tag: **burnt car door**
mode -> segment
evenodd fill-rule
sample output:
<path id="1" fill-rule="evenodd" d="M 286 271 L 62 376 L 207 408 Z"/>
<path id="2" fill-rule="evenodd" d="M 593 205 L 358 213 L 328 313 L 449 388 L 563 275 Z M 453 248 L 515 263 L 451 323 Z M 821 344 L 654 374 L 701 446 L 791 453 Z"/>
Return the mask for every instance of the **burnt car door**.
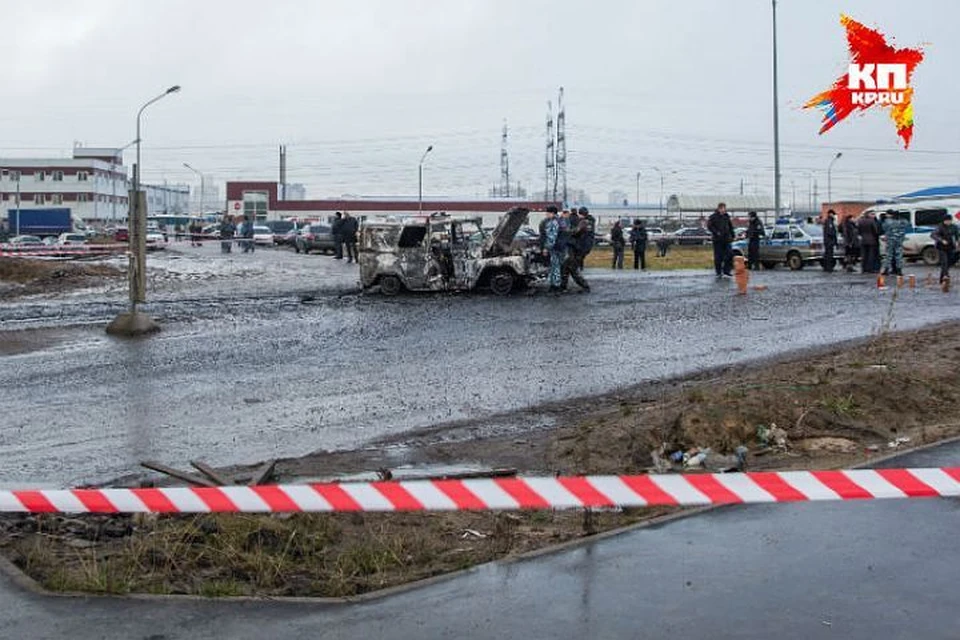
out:
<path id="1" fill-rule="evenodd" d="M 483 256 L 483 245 L 486 237 L 478 220 L 456 220 L 451 223 L 450 244 L 450 257 L 452 264 L 452 286 L 460 290 L 468 290 L 475 287 L 479 276 L 480 265 L 479 261 Z"/>

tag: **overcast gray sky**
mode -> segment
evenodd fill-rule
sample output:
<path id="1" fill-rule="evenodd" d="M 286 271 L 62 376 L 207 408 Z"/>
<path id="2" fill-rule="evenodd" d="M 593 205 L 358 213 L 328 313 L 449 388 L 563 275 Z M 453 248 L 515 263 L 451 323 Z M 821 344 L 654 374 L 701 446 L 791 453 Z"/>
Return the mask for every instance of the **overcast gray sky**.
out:
<path id="1" fill-rule="evenodd" d="M 499 179 L 500 130 L 504 119 L 510 124 L 511 175 L 529 189 L 543 189 L 546 104 L 563 84 L 566 92 L 569 184 L 605 203 L 609 191 L 619 189 L 636 198 L 636 172 L 641 172 L 641 200 L 659 199 L 658 167 L 666 173 L 666 192 L 736 193 L 743 179 L 746 192 L 772 193 L 771 1 L 767 0 L 321 0 L 151 0 L 46 0 L 42 3 L 5 3 L 0 72 L 5 107 L 0 112 L 0 155 L 68 156 L 74 142 L 119 147 L 135 138 L 135 113 L 141 104 L 174 83 L 184 90 L 151 107 L 144 119 L 143 154 L 145 180 L 197 181 L 181 164 L 188 161 L 218 183 L 235 178 L 277 179 L 276 144 L 288 144 L 289 181 L 306 183 L 309 196 L 417 194 L 417 162 L 428 143 L 436 146 L 424 169 L 427 195 L 479 196 Z M 960 129 L 957 125 L 960 3 L 944 0 L 780 0 L 779 8 L 781 124 L 784 193 L 804 204 L 813 178 L 826 196 L 826 165 L 838 150 L 844 154 L 833 170 L 833 197 L 889 195 L 934 184 L 960 184 Z M 881 29 L 901 47 L 926 43 L 926 58 L 915 75 L 915 136 L 910 151 L 902 150 L 887 112 L 871 111 L 818 136 L 820 114 L 799 107 L 845 71 L 847 59 L 840 12 Z"/>

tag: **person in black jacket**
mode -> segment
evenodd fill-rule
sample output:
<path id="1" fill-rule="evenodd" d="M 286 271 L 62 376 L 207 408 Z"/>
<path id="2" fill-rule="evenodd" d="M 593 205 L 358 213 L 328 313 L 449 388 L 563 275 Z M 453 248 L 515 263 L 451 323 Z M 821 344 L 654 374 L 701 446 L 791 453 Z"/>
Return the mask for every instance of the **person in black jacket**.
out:
<path id="1" fill-rule="evenodd" d="M 853 216 L 852 215 L 845 218 L 841 226 L 844 240 L 844 249 L 846 272 L 853 272 L 860 253 L 860 240 L 858 228 Z"/>
<path id="2" fill-rule="evenodd" d="M 645 256 L 649 235 L 642 220 L 635 219 L 630 232 L 630 240 L 634 255 L 634 270 L 645 270 L 646 266 L 645 260 Z"/>
<path id="3" fill-rule="evenodd" d="M 625 238 L 621 221 L 617 220 L 614 224 L 611 230 L 610 236 L 613 253 L 612 269 L 623 269 L 625 246 Z"/>
<path id="4" fill-rule="evenodd" d="M 765 230 L 762 222 L 759 218 L 756 212 L 752 211 L 748 213 L 749 219 L 746 235 L 748 240 L 748 268 L 752 270 L 760 270 L 759 247 L 761 238 L 765 237 Z"/>
<path id="5" fill-rule="evenodd" d="M 939 282 L 942 284 L 945 279 L 949 280 L 949 269 L 956 261 L 958 246 L 960 242 L 960 229 L 955 225 L 951 216 L 947 214 L 931 235 L 939 254 L 941 268 Z"/>
<path id="6" fill-rule="evenodd" d="M 832 209 L 830 209 L 823 223 L 824 248 L 823 265 L 824 272 L 833 272 L 835 264 L 834 255 L 834 251 L 837 244 L 838 238 L 836 223 L 836 212 Z"/>
<path id="7" fill-rule="evenodd" d="M 335 259 L 342 260 L 343 256 L 343 237 L 342 233 L 344 222 L 341 211 L 336 211 L 335 218 L 331 225 L 331 232 L 335 248 Z"/>
<path id="8" fill-rule="evenodd" d="M 715 211 L 708 219 L 707 228 L 711 235 L 713 244 L 715 272 L 718 278 L 725 276 L 732 277 L 732 252 L 731 245 L 735 236 L 732 221 L 726 210 L 726 204 L 721 201 Z"/>
<path id="9" fill-rule="evenodd" d="M 341 229 L 342 238 L 346 248 L 348 263 L 358 261 L 357 248 L 357 235 L 359 228 L 358 220 L 348 213 L 344 211 L 343 216 L 343 221 Z"/>
<path id="10" fill-rule="evenodd" d="M 857 224 L 862 252 L 862 273 L 879 273 L 879 241 L 878 224 L 872 212 L 868 212 L 860 218 Z"/>

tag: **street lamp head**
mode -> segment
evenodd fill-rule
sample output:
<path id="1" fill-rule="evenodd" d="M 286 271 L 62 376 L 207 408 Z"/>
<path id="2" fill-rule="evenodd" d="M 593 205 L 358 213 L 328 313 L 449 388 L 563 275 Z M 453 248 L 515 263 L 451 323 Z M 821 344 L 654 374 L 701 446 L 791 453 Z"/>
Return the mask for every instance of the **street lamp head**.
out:
<path id="1" fill-rule="evenodd" d="M 426 153 L 428 153 L 432 151 L 433 147 L 432 145 L 429 145 L 426 150 Z"/>
<path id="2" fill-rule="evenodd" d="M 842 157 L 842 152 L 837 152 L 835 159 L 838 159 Z"/>
<path id="3" fill-rule="evenodd" d="M 181 90 L 181 86 L 179 85 L 174 85 L 167 89 L 165 93 L 168 94 L 179 92 Z"/>

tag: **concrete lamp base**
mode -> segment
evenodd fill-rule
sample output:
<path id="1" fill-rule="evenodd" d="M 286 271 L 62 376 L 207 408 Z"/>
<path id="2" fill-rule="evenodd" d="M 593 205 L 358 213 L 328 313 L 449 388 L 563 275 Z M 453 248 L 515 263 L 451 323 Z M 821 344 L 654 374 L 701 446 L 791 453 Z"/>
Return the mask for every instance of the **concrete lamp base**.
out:
<path id="1" fill-rule="evenodd" d="M 125 312 L 118 315 L 106 328 L 107 334 L 125 337 L 134 337 L 146 335 L 160 331 L 160 326 L 151 318 L 142 312 L 137 311 L 133 312 Z"/>

